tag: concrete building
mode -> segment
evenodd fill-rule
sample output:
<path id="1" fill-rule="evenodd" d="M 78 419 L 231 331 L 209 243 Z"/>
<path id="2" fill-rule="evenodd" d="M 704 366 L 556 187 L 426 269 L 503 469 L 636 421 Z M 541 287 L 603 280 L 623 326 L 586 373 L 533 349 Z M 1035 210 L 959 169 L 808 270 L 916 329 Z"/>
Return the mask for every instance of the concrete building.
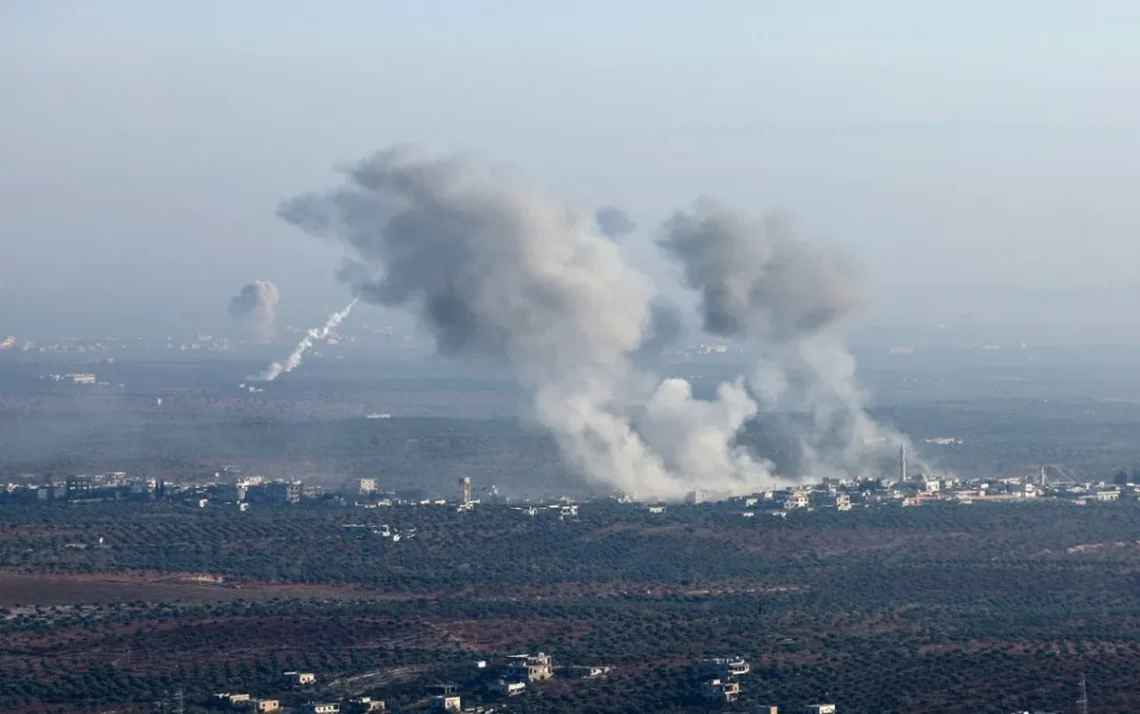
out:
<path id="1" fill-rule="evenodd" d="M 340 703 L 316 702 L 310 702 L 305 705 L 304 710 L 307 714 L 340 714 Z"/>
<path id="2" fill-rule="evenodd" d="M 364 495 L 372 495 L 378 492 L 379 490 L 377 479 L 373 478 L 363 478 L 359 480 L 359 494 Z"/>
<path id="3" fill-rule="evenodd" d="M 247 492 L 247 499 L 271 505 L 295 504 L 301 500 L 302 484 L 294 482 L 271 482 L 258 487 L 256 493 L 252 487 Z"/>
<path id="4" fill-rule="evenodd" d="M 611 667 L 607 666 L 571 666 L 566 668 L 566 676 L 576 678 L 596 678 L 604 676 L 611 671 Z"/>
<path id="5" fill-rule="evenodd" d="M 705 682 L 702 686 L 702 692 L 706 699 L 727 702 L 734 702 L 739 698 L 740 692 L 740 686 L 738 682 L 715 679 Z"/>
<path id="6" fill-rule="evenodd" d="M 503 680 L 501 679 L 488 686 L 491 692 L 510 697 L 516 696 L 525 692 L 526 687 L 526 683 L 513 681 Z"/>
<path id="7" fill-rule="evenodd" d="M 437 712 L 462 712 L 461 697 L 456 695 L 444 695 L 433 697 L 431 701 L 431 710 Z"/>
<path id="8" fill-rule="evenodd" d="M 753 710 L 753 714 L 778 714 L 778 707 L 773 705 L 763 705 L 765 706 L 760 706 Z"/>
<path id="9" fill-rule="evenodd" d="M 809 494 L 802 492 L 796 492 L 789 495 L 784 502 L 784 510 L 801 509 L 809 507 L 810 503 Z"/>
<path id="10" fill-rule="evenodd" d="M 253 701 L 254 706 L 254 710 L 260 714 L 266 714 L 280 710 L 280 701 L 275 699 L 257 699 Z"/>
<path id="11" fill-rule="evenodd" d="M 372 712 L 381 712 L 386 711 L 386 701 L 373 699 L 370 697 L 360 697 L 349 701 L 348 710 L 353 714 L 368 714 Z"/>
<path id="12" fill-rule="evenodd" d="M 244 708 L 250 706 L 252 702 L 251 696 L 247 693 L 238 694 L 234 693 L 217 693 L 214 698 L 224 705 L 233 708 Z"/>
<path id="13" fill-rule="evenodd" d="M 750 663 L 741 657 L 727 657 L 725 658 L 714 658 L 701 660 L 699 664 L 702 674 L 706 676 L 713 676 L 722 679 L 727 679 L 731 677 L 741 676 L 750 672 Z"/>
<path id="14" fill-rule="evenodd" d="M 463 477 L 458 479 L 460 503 L 465 504 L 472 502 L 471 483 L 471 477 Z"/>
<path id="15" fill-rule="evenodd" d="M 836 706 L 833 704 L 815 704 L 805 707 L 804 714 L 836 714 Z"/>
<path id="16" fill-rule="evenodd" d="M 693 505 L 698 505 L 705 502 L 706 498 L 704 493 L 699 490 L 689 491 L 686 497 L 686 503 Z"/>
<path id="17" fill-rule="evenodd" d="M 512 674 L 518 679 L 530 682 L 544 681 L 553 677 L 553 665 L 552 656 L 540 652 L 536 654 L 524 654 L 511 656 L 509 666 Z"/>
<path id="18" fill-rule="evenodd" d="M 298 685 L 309 685 L 317 683 L 315 674 L 309 672 L 289 671 L 283 673 L 283 676 L 292 683 Z"/>

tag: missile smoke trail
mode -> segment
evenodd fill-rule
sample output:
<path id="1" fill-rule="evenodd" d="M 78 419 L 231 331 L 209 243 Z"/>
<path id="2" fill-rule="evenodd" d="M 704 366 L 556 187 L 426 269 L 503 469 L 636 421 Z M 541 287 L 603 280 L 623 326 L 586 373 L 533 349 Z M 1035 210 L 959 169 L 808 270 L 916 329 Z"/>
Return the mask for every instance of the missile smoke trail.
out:
<path id="1" fill-rule="evenodd" d="M 752 380 L 742 376 L 719 385 L 712 399 L 697 399 L 686 379 L 660 379 L 641 366 L 639 355 L 675 335 L 681 324 L 677 311 L 660 299 L 648 278 L 624 262 L 614 241 L 603 234 L 597 216 L 571 209 L 523 183 L 463 158 L 428 158 L 409 146 L 396 146 L 341 169 L 345 183 L 326 192 L 303 195 L 282 203 L 277 215 L 306 232 L 340 241 L 351 256 L 340 277 L 362 301 L 409 310 L 433 331 L 438 353 L 455 358 L 499 358 L 507 363 L 530 395 L 532 416 L 552 433 L 565 460 L 592 484 L 623 490 L 635 498 L 674 500 L 697 488 L 715 498 L 752 493 L 776 484 L 772 465 L 743 448 L 736 439 L 744 426 L 795 394 L 811 403 L 814 422 L 800 441 L 813 469 L 847 455 L 830 447 L 833 432 L 845 437 L 880 433 L 865 412 L 848 368 L 853 366 L 831 330 L 859 304 L 855 281 L 841 263 L 810 244 L 706 202 L 674 215 L 664 226 L 659 246 L 683 266 L 687 285 L 701 294 L 707 332 L 765 342 L 796 356 L 803 369 L 793 374 L 782 362 L 759 366 Z"/>
<path id="2" fill-rule="evenodd" d="M 272 362 L 267 369 L 259 375 L 251 378 L 260 381 L 273 381 L 282 374 L 290 372 L 301 364 L 304 354 L 312 347 L 314 340 L 323 339 L 348 316 L 359 299 L 353 299 L 342 311 L 331 314 L 323 327 L 310 329 L 289 356 L 282 362 Z"/>

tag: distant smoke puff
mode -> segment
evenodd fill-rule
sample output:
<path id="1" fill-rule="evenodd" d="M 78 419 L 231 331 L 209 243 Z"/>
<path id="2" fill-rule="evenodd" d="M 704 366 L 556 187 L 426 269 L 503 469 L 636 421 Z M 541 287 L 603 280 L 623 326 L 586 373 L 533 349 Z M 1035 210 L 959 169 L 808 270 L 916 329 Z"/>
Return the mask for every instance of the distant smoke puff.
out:
<path id="1" fill-rule="evenodd" d="M 244 286 L 229 304 L 230 315 L 246 322 L 251 330 L 251 335 L 255 340 L 263 342 L 271 341 L 276 335 L 276 307 L 279 300 L 279 291 L 273 283 L 257 280 Z"/>
<path id="2" fill-rule="evenodd" d="M 605 206 L 597 210 L 595 214 L 595 221 L 603 235 L 614 240 L 630 233 L 636 229 L 636 224 L 627 213 L 617 207 Z"/>

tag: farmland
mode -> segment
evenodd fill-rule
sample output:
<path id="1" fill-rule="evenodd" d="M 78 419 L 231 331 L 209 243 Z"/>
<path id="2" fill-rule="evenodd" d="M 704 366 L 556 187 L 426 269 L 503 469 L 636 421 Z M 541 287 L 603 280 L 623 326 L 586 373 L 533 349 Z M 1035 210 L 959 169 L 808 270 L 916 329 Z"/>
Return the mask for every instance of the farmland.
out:
<path id="1" fill-rule="evenodd" d="M 739 652 L 754 663 L 739 706 L 768 702 L 795 707 L 827 695 L 846 711 L 1005 711 L 1070 703 L 1081 672 L 1089 675 L 1090 696 L 1119 710 L 1140 704 L 1140 606 L 1133 600 L 1140 571 L 1140 507 L 1012 504 L 794 514 L 786 519 L 742 519 L 730 504 L 670 508 L 664 515 L 610 502 L 583 503 L 578 519 L 526 515 L 504 506 L 481 506 L 470 512 L 428 507 L 364 510 L 324 505 L 255 510 L 187 509 L 165 504 L 28 505 L 0 511 L 0 604 L 4 609 L 0 658 L 2 709 L 86 710 L 132 701 L 143 708 L 177 688 L 194 704 L 214 690 L 277 694 L 281 670 L 302 667 L 319 673 L 328 696 L 374 695 L 413 709 L 433 681 L 466 681 L 474 660 L 494 661 L 527 648 L 552 652 L 562 664 L 611 664 L 615 671 L 604 681 L 572 684 L 559 679 L 509 704 L 514 712 L 577 712 L 588 699 L 592 711 L 686 711 L 709 706 L 695 698 L 692 664 L 697 657 Z M 395 543 L 346 524 L 381 523 L 416 531 L 416 538 Z"/>

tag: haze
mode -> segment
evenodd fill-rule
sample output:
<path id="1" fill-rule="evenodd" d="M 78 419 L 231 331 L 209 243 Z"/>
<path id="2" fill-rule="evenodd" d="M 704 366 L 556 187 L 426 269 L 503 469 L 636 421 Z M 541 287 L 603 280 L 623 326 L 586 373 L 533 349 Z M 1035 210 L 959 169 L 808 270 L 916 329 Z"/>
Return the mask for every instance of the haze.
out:
<path id="1" fill-rule="evenodd" d="M 340 251 L 297 234 L 273 215 L 282 197 L 331 182 L 330 167 L 396 141 L 409 141 L 439 151 L 467 150 L 515 166 L 584 209 L 613 204 L 628 212 L 639 226 L 621 247 L 668 291 L 680 292 L 677 275 L 653 249 L 654 229 L 672 208 L 705 193 L 751 209 L 784 208 L 809 234 L 838 245 L 858 263 L 874 298 L 862 324 L 892 339 L 910 329 L 990 327 L 997 338 L 1085 342 L 1136 342 L 1140 208 L 1132 193 L 1140 174 L 1140 49 L 1134 41 L 1140 7 L 1130 2 L 967 1 L 936 7 L 905 2 L 674 2 L 474 3 L 451 0 L 411 3 L 265 1 L 175 3 L 42 1 L 4 3 L 0 12 L 0 332 L 35 336 L 173 334 L 199 329 L 235 330 L 226 302 L 246 282 L 269 279 L 279 287 L 281 322 L 312 320 L 344 305 L 349 295 L 334 279 Z"/>

